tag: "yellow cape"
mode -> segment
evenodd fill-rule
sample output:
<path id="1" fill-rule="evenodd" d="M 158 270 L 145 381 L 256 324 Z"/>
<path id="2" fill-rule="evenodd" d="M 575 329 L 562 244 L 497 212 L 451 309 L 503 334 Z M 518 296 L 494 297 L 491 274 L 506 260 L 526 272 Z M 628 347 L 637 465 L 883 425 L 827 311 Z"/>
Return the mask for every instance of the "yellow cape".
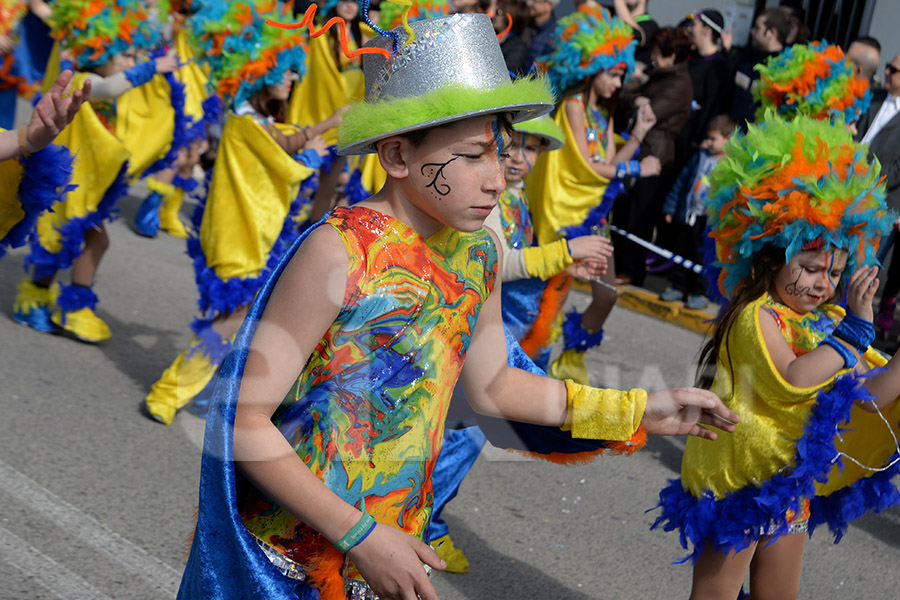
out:
<path id="1" fill-rule="evenodd" d="M 596 173 L 579 150 L 566 115 L 564 102 L 558 108 L 554 119 L 566 134 L 566 142 L 562 149 L 541 154 L 526 181 L 526 190 L 539 244 L 543 244 L 559 239 L 558 231 L 563 227 L 582 224 L 590 209 L 600 203 L 609 180 Z"/>
<path id="2" fill-rule="evenodd" d="M 131 155 L 128 174 L 131 179 L 139 178 L 147 168 L 167 153 L 173 141 L 175 112 L 171 102 L 171 88 L 163 75 L 155 75 L 152 80 L 128 91 L 116 99 L 116 135 L 125 145 Z"/>
<path id="3" fill-rule="evenodd" d="M 175 35 L 175 50 L 181 62 L 186 64 L 175 73 L 176 78 L 185 85 L 185 114 L 192 118 L 194 122 L 199 122 L 204 116 L 202 102 L 211 95 L 208 86 L 208 78 L 196 61 L 192 60 L 195 56 L 194 52 L 189 44 L 187 30 L 181 27 Z"/>
<path id="4" fill-rule="evenodd" d="M 730 333 L 727 347 L 722 347 L 712 389 L 728 407 L 741 416 L 741 422 L 733 434 L 721 433 L 714 442 L 690 436 L 687 441 L 682 466 L 682 485 L 696 498 L 709 490 L 718 499 L 743 487 L 764 482 L 792 463 L 796 448 L 819 392 L 831 386 L 836 378 L 849 372 L 845 368 L 819 386 L 799 389 L 785 381 L 772 362 L 761 333 L 758 314 L 766 295 L 746 307 L 739 315 Z M 896 448 L 887 428 L 878 416 L 853 406 L 850 425 L 855 431 L 845 433 L 837 448 L 867 465 L 880 467 Z M 835 469 L 827 483 L 818 487 L 819 495 L 827 495 L 869 474 L 845 460 L 847 466 L 842 474 Z M 900 420 L 900 403 L 895 402 L 882 411 L 897 433 Z M 887 361 L 871 346 L 863 356 L 872 368 L 883 366 Z M 823 305 L 824 310 L 843 316 L 843 308 Z"/>
<path id="5" fill-rule="evenodd" d="M 296 198 L 301 182 L 315 172 L 285 153 L 272 136 L 252 115 L 237 116 L 231 113 L 226 120 L 213 173 L 212 180 L 200 228 L 200 241 L 207 263 L 221 279 L 254 277 L 264 268 L 273 245 L 282 230 L 290 205 Z"/>
<path id="6" fill-rule="evenodd" d="M 23 176 L 24 170 L 17 158 L 13 158 L 0 162 L 0 240 L 4 239 L 11 229 L 25 217 L 18 196 L 18 188 Z M 0 132 L 6 132 L 4 128 L 0 128 Z"/>
<path id="7" fill-rule="evenodd" d="M 331 51 L 329 34 L 309 39 L 308 53 L 306 59 L 307 71 L 302 80 L 295 85 L 290 100 L 286 121 L 306 126 L 315 124 L 327 119 L 339 108 L 350 102 L 364 97 L 364 85 L 363 72 L 357 68 L 350 68 L 342 72 L 336 64 Z M 325 135 L 329 144 L 335 144 L 337 140 L 336 129 Z"/>
<path id="8" fill-rule="evenodd" d="M 114 182 L 129 156 L 126 146 L 102 124 L 89 102 L 84 102 L 70 125 L 63 130 L 53 142 L 67 147 L 74 156 L 71 183 L 79 186 L 68 193 L 64 201 L 58 202 L 38 219 L 37 229 L 41 245 L 53 254 L 59 251 L 61 242 L 58 229 L 72 219 L 84 217 L 96 211 L 107 190 Z M 86 73 L 76 73 L 73 79 L 73 89 L 80 89 L 87 77 Z"/>

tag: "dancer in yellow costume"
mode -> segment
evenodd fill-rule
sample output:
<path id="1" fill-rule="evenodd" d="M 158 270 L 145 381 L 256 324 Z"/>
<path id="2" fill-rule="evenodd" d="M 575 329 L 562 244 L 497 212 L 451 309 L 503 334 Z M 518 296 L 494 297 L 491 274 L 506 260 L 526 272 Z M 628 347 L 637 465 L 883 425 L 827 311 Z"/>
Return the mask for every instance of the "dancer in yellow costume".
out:
<path id="1" fill-rule="evenodd" d="M 206 200 L 194 212 L 194 231 L 188 242 L 188 252 L 193 260 L 200 296 L 198 303 L 203 316 L 191 323 L 195 337 L 154 385 L 144 401 L 151 417 L 170 425 L 178 410 L 191 401 L 210 381 L 225 355 L 250 303 L 275 264 L 298 234 L 299 216 L 316 188 L 315 171 L 322 166 L 327 144 L 322 138 L 297 127 L 276 123 L 276 116 L 282 116 L 295 74 L 304 72 L 305 38 L 265 24 L 265 19 L 286 20 L 287 16 L 275 0 L 256 0 L 248 5 L 228 4 L 205 4 L 190 20 L 190 28 L 211 69 L 210 78 L 230 111 L 225 124 Z"/>
<path id="2" fill-rule="evenodd" d="M 135 216 L 134 230 L 144 237 L 155 237 L 160 229 L 177 238 L 187 238 L 188 234 L 178 215 L 185 195 L 193 191 L 197 185 L 193 177 L 194 167 L 208 147 L 207 126 L 221 123 L 221 99 L 209 92 L 207 76 L 196 60 L 197 51 L 190 45 L 187 18 L 196 8 L 192 0 L 182 0 L 174 2 L 159 2 L 157 9 L 162 32 L 170 34 L 172 46 L 181 63 L 176 72 L 155 78 L 152 87 L 145 86 L 128 94 L 130 113 L 128 133 L 122 139 L 138 141 L 160 136 L 159 121 L 163 119 L 174 122 L 170 137 L 165 138 L 164 156 L 151 156 L 156 161 L 145 170 L 132 167 L 133 176 L 145 176 L 150 193 L 140 206 Z"/>
<path id="3" fill-rule="evenodd" d="M 731 137 L 722 159 L 710 175 L 710 236 L 715 242 L 716 260 L 711 279 L 728 301 L 703 352 L 698 377 L 743 419 L 737 433 L 710 441 L 686 443 L 680 478 L 659 493 L 663 514 L 654 525 L 680 530 L 682 545 L 691 544 L 694 570 L 692 598 L 736 598 L 749 568 L 751 575 L 751 597 L 797 597 L 805 539 L 817 525 L 827 524 L 839 542 L 849 523 L 869 511 L 879 512 L 900 502 L 900 492 L 892 480 L 900 471 L 900 402 L 900 358 L 887 359 L 869 346 L 875 336 L 872 301 L 877 288 L 877 243 L 896 217 L 885 208 L 885 188 L 878 163 L 869 163 L 865 147 L 853 142 L 841 119 L 835 124 L 802 116 L 787 122 L 770 110 L 761 123 Z M 846 308 L 836 305 L 846 297 Z"/>
<path id="4" fill-rule="evenodd" d="M 616 18 L 610 18 L 603 7 L 585 5 L 558 23 L 552 53 L 542 58 L 539 66 L 545 70 L 563 99 L 556 112 L 555 119 L 566 135 L 566 145 L 559 151 L 542 155 L 526 182 L 538 242 L 544 244 L 563 237 L 572 238 L 603 230 L 613 201 L 623 189 L 622 182 L 625 178 L 655 175 L 659 170 L 659 161 L 652 157 L 639 162 L 631 160 L 645 134 L 655 125 L 655 118 L 648 104 L 642 107 L 627 141 L 623 143 L 614 133 L 609 112 L 622 85 L 634 67 L 635 42 L 630 28 Z M 563 324 L 564 352 L 549 368 L 554 377 L 588 383 L 588 375 L 584 365 L 585 351 L 602 343 L 603 325 L 616 301 L 614 263 L 611 259 L 602 283 L 591 282 L 593 301 L 583 315 L 575 311 L 567 315 Z"/>
<path id="5" fill-rule="evenodd" d="M 109 244 L 103 221 L 112 217 L 116 202 L 125 193 L 128 153 L 122 141 L 115 136 L 116 98 L 132 88 L 150 81 L 156 72 L 170 72 L 177 63 L 171 56 L 135 65 L 135 53 L 154 44 L 159 36 L 156 28 L 150 23 L 137 2 L 119 2 L 112 6 L 85 0 L 61 0 L 54 4 L 55 34 L 64 49 L 72 55 L 77 70 L 72 83 L 73 89 L 81 89 L 87 79 L 91 81 L 91 101 L 83 105 L 70 125 L 61 133 L 55 142 L 68 148 L 76 158 L 73 165 L 72 184 L 78 186 L 39 218 L 25 263 L 31 274 L 20 283 L 14 307 L 14 320 L 41 331 L 62 331 L 84 342 L 98 342 L 109 338 L 111 333 L 106 323 L 95 314 L 97 297 L 92 288 L 97 267 Z M 50 285 L 58 271 L 72 267 L 71 284 L 51 290 Z M 109 38 L 110 27 L 120 35 L 116 38 Z"/>
<path id="6" fill-rule="evenodd" d="M 36 105 L 29 124 L 14 131 L 0 130 L 0 257 L 4 256 L 6 249 L 22 246 L 33 229 L 36 219 L 65 193 L 71 177 L 72 156 L 65 148 L 50 143 L 73 119 L 90 92 L 90 82 L 82 89 L 72 92 L 68 89 L 73 73 L 65 70 Z"/>

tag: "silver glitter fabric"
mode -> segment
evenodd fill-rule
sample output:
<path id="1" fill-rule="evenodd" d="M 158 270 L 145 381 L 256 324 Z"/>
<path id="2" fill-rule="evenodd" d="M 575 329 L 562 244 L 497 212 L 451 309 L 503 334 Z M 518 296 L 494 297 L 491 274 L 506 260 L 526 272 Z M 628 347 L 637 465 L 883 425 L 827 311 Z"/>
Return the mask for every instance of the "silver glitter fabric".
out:
<path id="1" fill-rule="evenodd" d="M 308 580 L 308 572 L 306 567 L 284 556 L 263 541 L 258 538 L 254 538 L 258 545 L 272 564 L 285 576 L 294 580 L 304 582 Z M 379 598 L 363 580 L 344 577 L 344 589 L 348 600 L 379 600 Z M 423 564 L 424 570 L 430 579 L 432 568 L 428 565 Z"/>
<path id="2" fill-rule="evenodd" d="M 398 98 L 419 96 L 445 85 L 457 84 L 478 89 L 490 89 L 510 82 L 507 68 L 490 19 L 484 14 L 457 14 L 443 18 L 422 20 L 411 24 L 415 37 L 410 44 L 403 46 L 409 38 L 402 26 L 393 30 L 400 35 L 401 49 L 388 60 L 379 54 L 365 55 L 363 62 L 366 86 L 366 100 L 371 103 L 384 97 Z M 392 40 L 380 35 L 366 45 L 391 49 Z"/>
<path id="3" fill-rule="evenodd" d="M 424 98 L 430 93 L 448 86 L 461 86 L 476 90 L 493 90 L 512 83 L 490 19 L 486 14 L 456 14 L 442 18 L 417 21 L 410 24 L 415 36 L 408 45 L 404 45 L 410 38 L 405 29 L 398 27 L 392 30 L 400 38 L 400 49 L 387 59 L 379 54 L 367 54 L 363 56 L 366 103 L 372 103 L 409 98 Z M 374 142 L 385 137 L 427 127 L 431 127 L 474 116 L 504 112 L 510 113 L 514 123 L 530 119 L 550 111 L 553 104 L 535 98 L 535 101 L 481 108 L 454 114 L 448 114 L 425 122 L 412 124 L 392 131 L 379 131 L 374 135 L 339 146 L 338 153 L 343 155 L 375 152 Z M 378 35 L 364 46 L 380 48 L 392 52 L 393 38 Z"/>

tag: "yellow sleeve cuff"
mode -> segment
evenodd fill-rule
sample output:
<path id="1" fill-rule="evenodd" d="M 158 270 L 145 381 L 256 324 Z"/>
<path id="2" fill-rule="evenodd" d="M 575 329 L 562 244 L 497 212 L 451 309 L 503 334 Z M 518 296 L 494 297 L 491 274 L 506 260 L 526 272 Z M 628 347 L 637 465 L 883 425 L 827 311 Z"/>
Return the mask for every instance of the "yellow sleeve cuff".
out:
<path id="1" fill-rule="evenodd" d="M 571 258 L 565 238 L 555 241 L 528 248 L 522 250 L 525 267 L 529 275 L 546 280 L 562 272 L 575 261 Z"/>
<path id="2" fill-rule="evenodd" d="M 629 391 L 595 388 L 579 384 L 571 380 L 566 380 L 568 410 L 566 422 L 561 428 L 566 431 L 571 431 L 573 438 L 624 441 L 631 439 L 640 426 L 647 400 L 647 392 L 642 389 L 633 389 Z"/>

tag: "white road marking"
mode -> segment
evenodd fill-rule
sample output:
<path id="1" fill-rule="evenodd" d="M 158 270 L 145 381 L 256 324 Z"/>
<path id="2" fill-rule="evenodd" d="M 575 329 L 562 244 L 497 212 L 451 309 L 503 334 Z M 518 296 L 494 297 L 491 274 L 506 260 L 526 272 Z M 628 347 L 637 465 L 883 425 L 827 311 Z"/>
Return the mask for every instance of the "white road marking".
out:
<path id="1" fill-rule="evenodd" d="M 78 575 L 50 558 L 14 534 L 0 527 L 0 556 L 3 562 L 12 566 L 62 600 L 111 600 L 111 598 L 98 590 Z"/>
<path id="2" fill-rule="evenodd" d="M 179 587 L 181 575 L 178 571 L 70 504 L 7 464 L 0 461 L 0 488 L 27 507 L 41 513 L 61 528 L 75 535 L 105 555 L 114 562 L 122 565 L 130 572 L 141 578 L 153 588 L 162 592 L 168 597 L 174 597 Z"/>

